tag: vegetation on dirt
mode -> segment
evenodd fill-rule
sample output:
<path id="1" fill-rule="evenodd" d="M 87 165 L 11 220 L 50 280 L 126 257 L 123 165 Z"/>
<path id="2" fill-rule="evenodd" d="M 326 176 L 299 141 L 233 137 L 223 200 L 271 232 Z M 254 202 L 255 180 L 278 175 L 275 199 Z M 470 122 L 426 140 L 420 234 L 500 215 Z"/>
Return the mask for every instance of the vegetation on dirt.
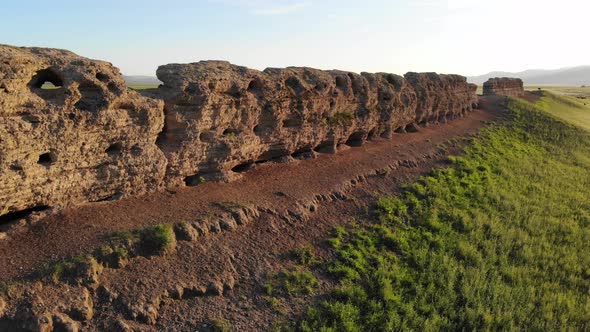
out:
<path id="1" fill-rule="evenodd" d="M 312 294 L 319 284 L 315 276 L 309 270 L 301 269 L 295 269 L 293 270 L 288 270 L 279 272 L 269 278 L 269 280 L 266 285 L 266 294 L 273 297 L 275 296 L 286 297 L 294 297 Z"/>
<path id="2" fill-rule="evenodd" d="M 97 249 L 91 255 L 82 255 L 73 257 L 57 262 L 50 264 L 40 271 L 40 277 L 49 277 L 53 282 L 64 281 L 86 282 L 88 275 L 94 273 L 93 271 L 99 270 L 104 266 L 112 268 L 120 268 L 126 265 L 129 258 L 140 256 L 150 256 L 161 255 L 174 248 L 176 244 L 176 238 L 171 224 L 162 224 L 142 229 L 125 232 L 119 232 L 111 234 L 107 239 L 108 244 Z"/>
<path id="3" fill-rule="evenodd" d="M 590 136 L 588 132 L 562 121 L 542 111 L 560 100 L 548 94 L 536 105 L 520 100 L 508 100 L 509 120 L 484 130 L 465 151 L 464 156 L 450 158 L 451 167 L 435 170 L 407 188 L 400 197 L 383 197 L 376 203 L 374 220 L 368 225 L 337 229 L 329 241 L 335 252 L 335 258 L 325 263 L 323 268 L 339 283 L 326 299 L 309 308 L 295 328 L 302 331 L 487 330 L 590 330 L 590 193 Z"/>
<path id="4" fill-rule="evenodd" d="M 302 265 L 309 265 L 315 263 L 316 261 L 315 255 L 312 247 L 306 246 L 307 247 L 302 247 L 294 249 L 291 253 L 292 258 L 297 264 Z"/>

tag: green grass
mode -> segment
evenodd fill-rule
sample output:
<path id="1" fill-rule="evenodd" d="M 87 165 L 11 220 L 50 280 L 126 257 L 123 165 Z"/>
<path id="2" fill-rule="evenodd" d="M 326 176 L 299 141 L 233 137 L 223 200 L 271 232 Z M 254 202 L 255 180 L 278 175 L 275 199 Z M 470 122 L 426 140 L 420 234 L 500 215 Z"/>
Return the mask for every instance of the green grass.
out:
<path id="1" fill-rule="evenodd" d="M 142 248 L 147 255 L 160 255 L 173 248 L 176 243 L 175 236 L 172 224 L 161 224 L 141 230 L 140 233 L 140 244 Z"/>
<path id="2" fill-rule="evenodd" d="M 270 277 L 266 285 L 266 294 L 273 297 L 275 296 L 286 297 L 294 297 L 312 294 L 319 284 L 315 276 L 310 271 L 301 269 L 297 270 L 282 271 Z"/>
<path id="3" fill-rule="evenodd" d="M 536 106 L 547 112 L 559 117 L 571 123 L 579 126 L 587 130 L 590 130 L 590 99 L 586 100 L 560 95 L 550 92 L 543 92 L 545 97 L 540 100 L 536 103 Z"/>
<path id="4" fill-rule="evenodd" d="M 158 88 L 159 85 L 157 84 L 146 84 L 142 85 L 140 84 L 137 84 L 133 85 L 128 85 L 128 88 L 134 90 L 138 90 L 153 89 Z"/>
<path id="5" fill-rule="evenodd" d="M 315 254 L 314 253 L 314 249 L 311 247 L 302 247 L 294 249 L 291 253 L 292 258 L 297 264 L 302 265 L 310 265 L 316 262 Z"/>
<path id="6" fill-rule="evenodd" d="M 542 90 L 551 92 L 555 94 L 560 95 L 571 97 L 581 97 L 590 98 L 590 86 L 546 86 L 541 85 L 537 86 L 525 86 L 525 90 L 537 90 L 541 89 Z"/>
<path id="7" fill-rule="evenodd" d="M 552 97 L 544 97 L 538 107 L 521 100 L 509 100 L 509 121 L 484 130 L 469 146 L 462 157 L 450 158 L 451 167 L 438 169 L 406 188 L 400 197 L 383 197 L 376 203 L 374 220 L 369 225 L 336 229 L 330 242 L 336 258 L 325 263 L 323 268 L 340 284 L 324 300 L 310 307 L 297 324 L 296 331 L 378 331 L 521 330 L 544 331 L 567 330 L 590 330 L 590 138 L 588 132 L 566 123 L 542 110 L 553 103 Z"/>

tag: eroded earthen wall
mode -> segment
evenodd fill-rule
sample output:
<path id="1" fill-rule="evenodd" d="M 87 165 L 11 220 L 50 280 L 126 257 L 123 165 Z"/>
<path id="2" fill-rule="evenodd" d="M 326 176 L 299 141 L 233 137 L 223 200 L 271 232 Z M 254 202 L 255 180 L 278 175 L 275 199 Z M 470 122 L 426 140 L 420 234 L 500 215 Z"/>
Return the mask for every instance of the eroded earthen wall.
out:
<path id="1" fill-rule="evenodd" d="M 85 59 L 65 50 L 0 46 L 0 216 L 12 212 L 30 209 L 36 210 L 133 195 L 157 189 L 164 178 L 167 163 L 163 153 L 154 143 L 163 126 L 162 102 L 144 97 L 135 92 L 128 90 L 118 70 L 109 63 Z M 48 82 L 53 83 L 55 88 L 47 89 L 41 87 Z"/>
<path id="2" fill-rule="evenodd" d="M 465 77 L 454 75 L 440 75 L 433 73 L 407 73 L 405 77 L 382 73 L 375 74 L 328 71 L 306 68 L 267 69 L 261 72 L 219 61 L 205 61 L 191 64 L 173 64 L 162 66 L 157 70 L 157 76 L 164 84 L 157 89 L 144 93 L 165 101 L 165 127 L 158 143 L 168 160 L 167 181 L 174 184 L 191 183 L 198 180 L 227 179 L 255 164 L 281 158 L 309 156 L 317 152 L 336 152 L 340 144 L 360 145 L 368 139 L 376 137 L 390 137 L 393 131 L 403 131 L 407 125 L 432 123 L 452 119 L 470 111 L 476 103 L 475 86 L 467 83 Z"/>
<path id="3" fill-rule="evenodd" d="M 523 81 L 519 78 L 492 78 L 483 83 L 483 94 L 486 96 L 492 95 L 507 96 L 516 97 L 520 96 L 524 94 L 524 90 Z"/>
<path id="4" fill-rule="evenodd" d="M 210 180 L 230 180 L 257 163 L 281 159 L 312 157 L 317 152 L 335 153 L 341 144 L 358 145 L 374 137 L 390 137 L 394 131 L 403 132 L 407 127 L 447 121 L 466 114 L 476 105 L 475 85 L 468 84 L 463 76 L 428 73 L 408 73 L 404 77 L 385 73 L 372 74 L 297 68 L 254 70 L 216 61 L 161 66 L 156 74 L 164 84 L 157 89 L 144 91 L 143 96 L 127 88 L 118 70 L 109 63 L 87 59 L 62 50 L 0 46 L 0 217 L 46 208 L 111 199 L 153 191 L 169 185 L 191 185 Z M 53 82 L 57 89 L 42 89 L 44 82 Z"/>

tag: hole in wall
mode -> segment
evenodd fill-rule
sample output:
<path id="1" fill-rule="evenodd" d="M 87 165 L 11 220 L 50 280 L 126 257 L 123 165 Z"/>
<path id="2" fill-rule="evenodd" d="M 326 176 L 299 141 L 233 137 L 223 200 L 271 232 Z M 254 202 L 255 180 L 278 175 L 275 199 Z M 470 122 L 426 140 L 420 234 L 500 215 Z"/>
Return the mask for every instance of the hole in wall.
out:
<path id="1" fill-rule="evenodd" d="M 103 73 L 100 72 L 96 74 L 96 78 L 100 81 L 102 82 L 106 82 L 109 81 L 109 76 Z"/>
<path id="2" fill-rule="evenodd" d="M 254 162 L 250 161 L 249 162 L 243 163 L 236 166 L 232 168 L 232 171 L 238 173 L 242 173 L 252 169 L 255 164 Z"/>
<path id="3" fill-rule="evenodd" d="M 206 182 L 206 178 L 201 174 L 199 173 L 197 174 L 185 177 L 184 182 L 186 186 L 196 186 L 198 185 Z"/>
<path id="4" fill-rule="evenodd" d="M 309 158 L 313 156 L 313 151 L 310 146 L 305 148 L 302 148 L 298 150 L 291 154 L 291 158 L 292 157 L 296 159 L 304 159 Z"/>
<path id="5" fill-rule="evenodd" d="M 6 224 L 17 221 L 21 219 L 23 219 L 36 212 L 41 212 L 50 209 L 50 207 L 45 205 L 40 205 L 42 206 L 38 206 L 26 209 L 8 213 L 0 216 L 0 224 Z"/>
<path id="6" fill-rule="evenodd" d="M 291 128 L 300 127 L 302 126 L 302 122 L 301 119 L 297 118 L 288 118 L 283 121 L 283 127 L 286 128 Z"/>
<path id="7" fill-rule="evenodd" d="M 374 129 L 371 129 L 367 136 L 367 138 L 371 140 L 375 139 L 378 135 L 377 130 L 377 128 L 372 128 Z"/>
<path id="8" fill-rule="evenodd" d="M 290 77 L 285 81 L 285 85 L 290 88 L 297 94 L 299 94 L 305 91 L 305 89 L 301 82 L 295 77 Z"/>
<path id="9" fill-rule="evenodd" d="M 365 133 L 363 132 L 356 132 L 352 134 L 351 134 L 345 144 L 352 147 L 358 147 L 363 145 L 365 137 Z"/>
<path id="10" fill-rule="evenodd" d="M 120 154 L 122 150 L 122 144 L 121 142 L 117 142 L 112 144 L 104 151 L 110 156 L 114 156 Z"/>
<path id="11" fill-rule="evenodd" d="M 103 109 L 107 104 L 103 91 L 99 86 L 91 82 L 83 82 L 79 87 L 79 91 L 81 95 L 80 99 L 75 105 L 75 107 L 81 110 L 88 111 L 97 111 Z"/>
<path id="12" fill-rule="evenodd" d="M 44 166 L 49 166 L 55 162 L 57 161 L 57 157 L 55 153 L 51 152 L 47 152 L 40 155 L 37 163 Z"/>
<path id="13" fill-rule="evenodd" d="M 222 134 L 224 136 L 235 136 L 240 133 L 239 132 L 239 131 L 234 129 L 228 128 L 229 129 L 225 129 Z"/>
<path id="14" fill-rule="evenodd" d="M 336 87 L 342 90 L 345 90 L 347 87 L 347 80 L 345 77 L 341 76 L 337 76 L 335 79 L 335 81 Z"/>
<path id="15" fill-rule="evenodd" d="M 122 197 L 122 193 L 118 192 L 116 192 L 108 196 L 91 201 L 91 203 L 105 202 L 117 200 Z"/>
<path id="16" fill-rule="evenodd" d="M 63 87 L 63 81 L 59 75 L 54 71 L 50 67 L 36 72 L 31 81 L 29 85 L 33 88 L 37 89 L 50 90 L 54 90 Z"/>
<path id="17" fill-rule="evenodd" d="M 263 86 L 262 82 L 258 79 L 253 79 L 249 84 L 247 88 L 247 91 L 251 93 L 258 93 L 262 91 L 263 90 Z"/>
<path id="18" fill-rule="evenodd" d="M 336 152 L 335 147 L 335 145 L 333 141 L 325 141 L 316 146 L 313 150 L 316 152 L 321 153 L 334 153 Z"/>

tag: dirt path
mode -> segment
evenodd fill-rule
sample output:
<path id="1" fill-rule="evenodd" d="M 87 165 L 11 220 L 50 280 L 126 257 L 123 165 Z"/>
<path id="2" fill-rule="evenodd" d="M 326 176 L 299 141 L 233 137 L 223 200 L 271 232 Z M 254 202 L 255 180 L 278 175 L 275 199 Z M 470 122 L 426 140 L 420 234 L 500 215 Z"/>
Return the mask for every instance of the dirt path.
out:
<path id="1" fill-rule="evenodd" d="M 96 203 L 69 209 L 43 219 L 27 230 L 0 241 L 0 281 L 27 275 L 43 264 L 65 257 L 85 253 L 99 245 L 104 236 L 113 232 L 140 228 L 150 225 L 183 221 L 193 221 L 197 216 L 206 214 L 216 202 L 238 202 L 281 211 L 289 210 L 294 202 L 310 200 L 317 194 L 328 194 L 338 190 L 341 186 L 360 175 L 374 174 L 378 170 L 401 161 L 412 160 L 424 156 L 424 151 L 435 151 L 438 145 L 454 138 L 473 133 L 497 116 L 497 109 L 484 103 L 486 110 L 475 110 L 466 117 L 444 124 L 429 126 L 416 133 L 395 134 L 391 140 L 378 139 L 370 142 L 361 147 L 350 148 L 333 155 L 321 154 L 318 158 L 283 164 L 270 163 L 261 165 L 247 172 L 241 180 L 227 184 L 211 183 L 111 202 Z M 204 247 L 200 255 L 208 252 Z M 291 236 L 286 232 L 285 237 Z M 395 173 L 400 177 L 404 175 Z"/>

